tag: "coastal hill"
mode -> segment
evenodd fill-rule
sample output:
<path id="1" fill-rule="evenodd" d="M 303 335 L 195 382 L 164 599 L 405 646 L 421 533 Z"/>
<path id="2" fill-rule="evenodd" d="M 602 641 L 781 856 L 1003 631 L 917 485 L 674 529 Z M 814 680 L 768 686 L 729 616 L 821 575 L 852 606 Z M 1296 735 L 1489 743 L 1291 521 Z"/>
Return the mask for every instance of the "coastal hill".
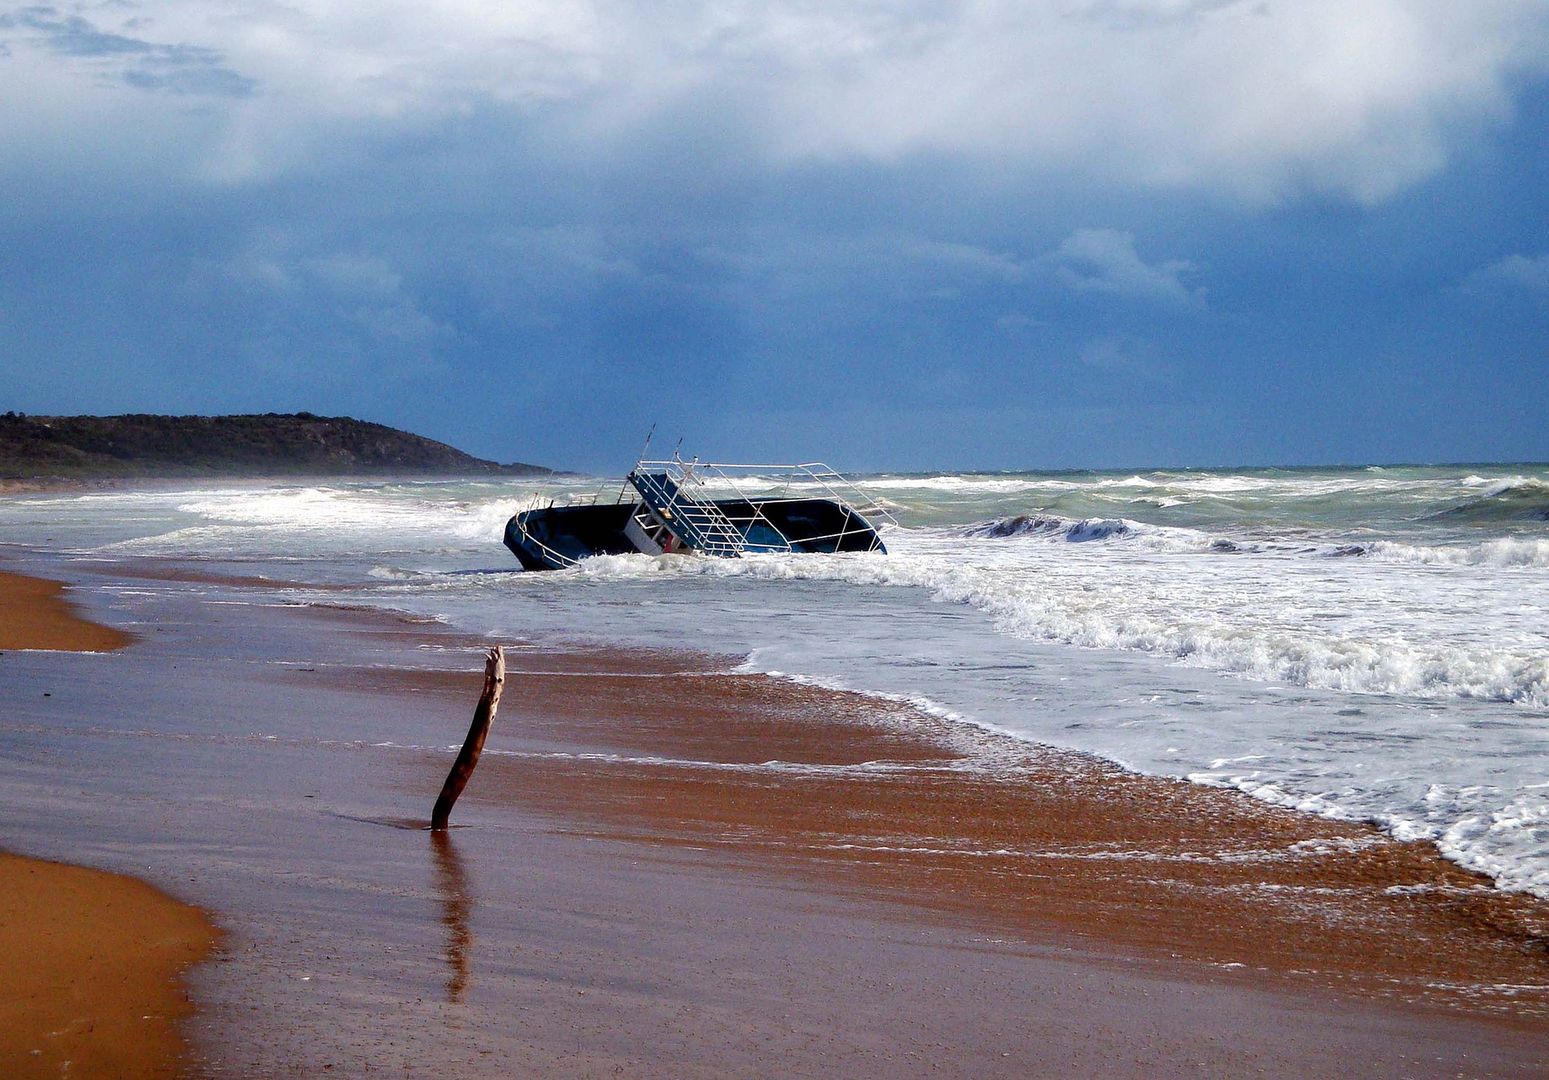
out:
<path id="1" fill-rule="evenodd" d="M 390 475 L 448 476 L 489 475 L 517 476 L 549 474 L 551 469 L 522 463 L 502 464 L 473 457 L 446 444 L 378 424 L 345 417 L 323 417 L 305 413 L 210 416 L 123 415 L 119 416 L 30 416 L 14 413 L 0 414 L 0 479 L 109 479 L 113 478 L 306 475 L 319 476 Z"/>

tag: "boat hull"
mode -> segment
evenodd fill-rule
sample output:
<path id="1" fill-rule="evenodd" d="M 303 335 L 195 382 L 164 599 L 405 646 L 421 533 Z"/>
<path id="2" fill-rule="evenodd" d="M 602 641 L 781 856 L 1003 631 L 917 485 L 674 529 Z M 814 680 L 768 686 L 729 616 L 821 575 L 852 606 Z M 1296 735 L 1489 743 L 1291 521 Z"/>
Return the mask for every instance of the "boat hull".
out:
<path id="1" fill-rule="evenodd" d="M 736 523 L 741 538 L 737 553 L 794 553 L 886 552 L 882 540 L 873 527 L 851 507 L 829 499 L 737 500 L 716 500 L 712 504 L 725 519 Z M 630 521 L 643 504 L 633 502 L 601 505 L 555 506 L 528 510 L 513 516 L 506 526 L 504 542 L 527 570 L 564 569 L 595 555 L 637 553 L 640 549 L 627 533 Z"/>
<path id="2" fill-rule="evenodd" d="M 599 505 L 559 506 L 524 511 L 513 516 L 506 526 L 504 542 L 527 570 L 555 570 L 573 566 L 582 559 L 596 555 L 633 553 L 637 550 L 624 533 L 634 504 L 606 504 Z"/>

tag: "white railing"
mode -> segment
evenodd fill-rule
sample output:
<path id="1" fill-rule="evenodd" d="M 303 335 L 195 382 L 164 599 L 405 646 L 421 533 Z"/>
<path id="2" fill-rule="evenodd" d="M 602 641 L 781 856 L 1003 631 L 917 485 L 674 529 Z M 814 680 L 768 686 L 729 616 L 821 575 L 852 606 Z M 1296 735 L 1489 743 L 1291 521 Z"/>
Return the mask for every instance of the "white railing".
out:
<path id="1" fill-rule="evenodd" d="M 540 540 L 529 531 L 519 519 L 516 524 L 517 529 L 527 541 L 551 558 L 561 567 L 566 569 L 575 567 L 579 565 L 579 561 L 552 548 Z"/>
<path id="2" fill-rule="evenodd" d="M 737 551 L 741 550 L 748 527 L 761 523 L 782 540 L 788 549 L 795 550 L 791 541 L 760 509 L 771 502 L 794 501 L 824 496 L 849 511 L 839 532 L 822 536 L 802 536 L 804 542 L 833 540 L 840 545 L 850 532 L 873 532 L 878 524 L 897 525 L 896 519 L 851 481 L 822 462 L 790 464 L 739 464 L 692 461 L 685 462 L 677 455 L 670 459 L 636 461 L 634 472 L 638 477 L 661 473 L 678 488 L 670 505 L 676 514 L 681 506 L 691 522 L 701 524 L 694 516 L 715 499 L 728 496 L 711 488 L 727 488 L 730 496 L 751 506 L 752 515 L 734 519 L 745 527 L 739 529 L 718 508 L 710 507 L 721 520 L 713 531 L 719 537 L 729 525 L 738 536 Z M 712 555 L 730 552 L 709 551 Z M 773 495 L 758 493 L 773 490 Z"/>
<path id="3" fill-rule="evenodd" d="M 579 565 L 577 560 L 554 549 L 546 544 L 527 528 L 525 523 L 522 519 L 524 515 L 533 511 L 552 508 L 556 505 L 556 496 L 544 496 L 540 494 L 533 494 L 524 501 L 509 520 L 526 541 L 566 569 Z M 596 496 L 592 493 L 580 493 L 584 497 L 595 503 Z M 567 499 L 562 505 L 577 505 L 577 500 Z"/>
<path id="4" fill-rule="evenodd" d="M 695 485 L 681 468 L 641 471 L 638 466 L 634 476 L 636 485 L 647 506 L 666 521 L 668 528 L 677 534 L 679 521 L 691 527 L 692 535 L 683 538 L 690 547 L 704 554 L 735 558 L 744 549 L 745 535 L 722 510 L 711 501 L 695 498 Z M 666 485 L 660 481 L 665 476 Z"/>
<path id="5" fill-rule="evenodd" d="M 796 484 L 809 484 L 835 501 L 848 506 L 864 516 L 881 518 L 883 523 L 896 526 L 897 521 L 888 510 L 846 477 L 822 462 L 791 464 L 738 464 L 701 462 L 696 459 L 685 462 L 678 456 L 664 460 L 640 459 L 634 470 L 664 472 L 681 486 L 695 485 L 706 489 L 712 481 L 727 485 L 736 498 L 751 501 L 756 498 L 742 487 L 755 480 L 768 481 L 758 487 L 776 490 L 781 498 L 811 497 L 792 494 L 789 489 Z"/>

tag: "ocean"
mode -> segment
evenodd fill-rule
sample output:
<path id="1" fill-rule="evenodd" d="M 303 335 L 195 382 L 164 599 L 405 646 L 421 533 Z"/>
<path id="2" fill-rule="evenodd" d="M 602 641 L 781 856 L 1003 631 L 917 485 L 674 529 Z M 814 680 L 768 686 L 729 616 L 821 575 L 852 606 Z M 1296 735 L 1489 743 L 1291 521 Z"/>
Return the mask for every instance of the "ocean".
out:
<path id="1" fill-rule="evenodd" d="M 862 475 L 856 483 L 897 518 L 884 532 L 887 555 L 702 557 L 601 556 L 565 573 L 522 573 L 500 539 L 507 518 L 534 499 L 615 498 L 619 478 L 230 484 L 15 496 L 0 501 L 0 539 L 86 561 L 196 564 L 211 580 L 185 586 L 220 598 L 222 573 L 276 582 L 265 603 L 350 603 L 413 612 L 498 640 L 553 640 L 687 648 L 727 655 L 731 666 L 908 700 L 943 717 L 1110 759 L 1134 770 L 1240 789 L 1260 799 L 1335 818 L 1371 821 L 1399 838 L 1431 840 L 1449 858 L 1492 877 L 1501 888 L 1549 895 L 1549 465 Z M 114 606 L 133 612 L 133 586 L 119 586 Z"/>

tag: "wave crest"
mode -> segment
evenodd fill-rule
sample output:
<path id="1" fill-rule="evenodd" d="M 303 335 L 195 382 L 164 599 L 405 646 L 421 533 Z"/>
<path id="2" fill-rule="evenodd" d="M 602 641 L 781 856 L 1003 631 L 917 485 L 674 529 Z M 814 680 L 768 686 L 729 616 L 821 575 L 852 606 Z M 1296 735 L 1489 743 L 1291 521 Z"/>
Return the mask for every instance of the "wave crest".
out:
<path id="1" fill-rule="evenodd" d="M 1412 545 L 1389 541 L 1377 541 L 1363 545 L 1352 545 L 1326 553 L 1333 556 L 1365 556 L 1382 562 L 1448 566 L 1549 567 L 1549 539 L 1507 537 L 1471 545 Z"/>
<path id="2" fill-rule="evenodd" d="M 1481 521 L 1522 520 L 1549 521 L 1549 483 L 1536 478 L 1519 476 L 1496 481 L 1476 496 L 1454 506 L 1435 512 L 1430 518 L 1454 521 Z"/>
<path id="3" fill-rule="evenodd" d="M 982 538 L 1003 538 L 1038 535 L 1061 538 L 1073 542 L 1080 542 L 1134 536 L 1141 530 L 1139 524 L 1123 519 L 1085 519 L 1074 521 L 1054 516 L 1021 514 L 1012 517 L 979 522 L 964 528 L 961 535 Z"/>
<path id="4" fill-rule="evenodd" d="M 1076 543 L 1109 540 L 1133 541 L 1150 550 L 1177 553 L 1236 553 L 1258 549 L 1257 545 L 1247 544 L 1187 528 L 1153 525 L 1122 518 L 1087 518 L 1076 520 L 1041 514 L 1022 514 L 980 522 L 962 528 L 958 535 L 974 538 L 1002 539 L 1028 537 Z"/>

